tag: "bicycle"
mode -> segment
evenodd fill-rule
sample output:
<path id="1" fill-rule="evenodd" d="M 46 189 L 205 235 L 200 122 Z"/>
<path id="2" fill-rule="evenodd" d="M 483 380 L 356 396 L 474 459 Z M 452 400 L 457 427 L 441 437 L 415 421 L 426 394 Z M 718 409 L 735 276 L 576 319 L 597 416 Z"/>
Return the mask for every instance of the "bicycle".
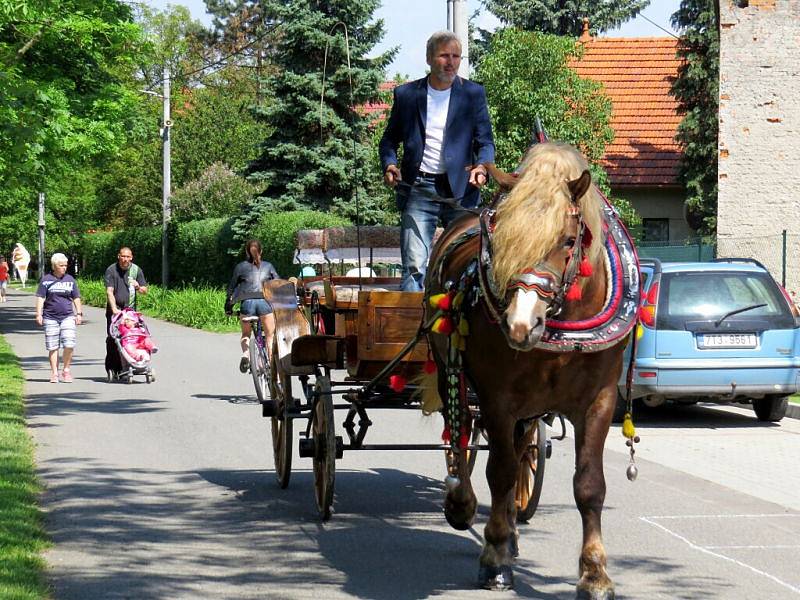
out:
<path id="1" fill-rule="evenodd" d="M 250 322 L 251 326 L 249 340 L 249 359 L 250 361 L 249 370 L 252 376 L 258 400 L 262 403 L 269 402 L 269 397 L 266 391 L 269 389 L 270 371 L 270 367 L 269 354 L 267 350 L 265 337 L 262 325 L 258 315 L 241 317 L 242 321 Z"/>

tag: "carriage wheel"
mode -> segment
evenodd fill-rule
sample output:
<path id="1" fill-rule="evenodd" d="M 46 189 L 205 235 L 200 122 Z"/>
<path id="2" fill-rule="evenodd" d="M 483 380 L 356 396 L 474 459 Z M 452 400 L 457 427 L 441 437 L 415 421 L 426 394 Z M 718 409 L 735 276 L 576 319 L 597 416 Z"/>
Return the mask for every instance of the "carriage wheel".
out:
<path id="1" fill-rule="evenodd" d="M 272 444 L 276 478 L 280 488 L 284 489 L 289 485 L 292 463 L 292 446 L 293 422 L 289 415 L 290 409 L 294 403 L 291 386 L 291 377 L 282 367 L 278 357 L 277 343 L 273 347 L 273 359 L 270 363 L 270 390 L 272 399 L 275 404 L 275 411 L 271 419 Z"/>
<path id="2" fill-rule="evenodd" d="M 538 506 L 543 485 L 546 454 L 546 424 L 539 418 L 534 426 L 533 424 L 528 434 L 530 438 L 529 443 L 521 458 L 518 471 L 515 495 L 515 502 L 517 509 L 517 522 L 528 522 L 533 516 Z"/>
<path id="3" fill-rule="evenodd" d="M 313 291 L 311 295 L 309 315 L 310 315 L 310 324 L 311 334 L 314 335 L 320 333 L 324 334 L 324 326 L 322 323 L 322 311 L 319 298 L 319 295 L 317 291 Z"/>
<path id="4" fill-rule="evenodd" d="M 478 451 L 477 449 L 468 449 L 466 452 L 466 457 L 469 473 L 471 476 L 476 462 Z M 447 448 L 445 451 L 446 464 L 448 468 L 448 473 L 450 473 L 452 466 L 455 470 L 456 465 L 455 463 L 456 457 L 451 449 Z M 473 427 L 471 436 L 470 445 L 477 445 L 480 440 L 483 431 L 477 427 Z"/>
<path id="5" fill-rule="evenodd" d="M 315 385 L 316 401 L 312 418 L 312 426 L 314 441 L 314 451 L 313 466 L 315 482 L 315 492 L 317 505 L 321 520 L 326 521 L 330 518 L 334 492 L 336 448 L 335 430 L 333 416 L 334 411 L 329 377 L 318 376 Z"/>
<path id="6" fill-rule="evenodd" d="M 263 402 L 267 400 L 267 390 L 269 374 L 269 367 L 265 350 L 262 349 L 256 341 L 254 330 L 251 335 L 249 344 L 250 366 L 250 370 L 259 402 Z"/>

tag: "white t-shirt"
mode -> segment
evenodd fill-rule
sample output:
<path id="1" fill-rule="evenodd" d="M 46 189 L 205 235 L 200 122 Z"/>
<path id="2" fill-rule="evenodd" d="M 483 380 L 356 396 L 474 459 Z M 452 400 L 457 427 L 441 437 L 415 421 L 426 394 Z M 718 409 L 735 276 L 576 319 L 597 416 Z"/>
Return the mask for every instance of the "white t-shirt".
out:
<path id="1" fill-rule="evenodd" d="M 448 112 L 451 88 L 444 90 L 437 90 L 428 85 L 427 92 L 426 137 L 420 170 L 429 173 L 440 174 L 446 171 L 442 153 L 444 142 L 444 133 Z"/>

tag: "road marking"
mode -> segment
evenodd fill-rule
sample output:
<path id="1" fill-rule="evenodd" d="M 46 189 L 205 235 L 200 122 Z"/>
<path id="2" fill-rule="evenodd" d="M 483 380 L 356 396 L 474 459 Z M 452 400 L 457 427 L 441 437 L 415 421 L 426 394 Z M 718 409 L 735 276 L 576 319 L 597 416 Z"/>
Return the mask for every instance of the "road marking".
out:
<path id="1" fill-rule="evenodd" d="M 667 520 L 671 519 L 675 520 L 690 519 L 718 519 L 737 518 L 735 519 L 748 518 L 800 518 L 800 513 L 779 513 L 777 514 L 752 514 L 710 515 L 665 515 L 642 517 L 642 519 L 650 519 Z"/>
<path id="2" fill-rule="evenodd" d="M 710 550 L 709 547 L 703 547 L 694 543 L 687 538 L 654 521 L 656 519 L 704 518 L 765 518 L 784 517 L 788 516 L 793 517 L 800 517 L 800 514 L 791 515 L 781 514 L 775 515 L 694 515 L 682 517 L 677 515 L 669 516 L 639 517 L 641 520 L 686 543 L 690 548 L 735 564 L 767 578 L 799 595 L 800 595 L 800 588 L 784 581 L 768 573 L 739 560 Z"/>
<path id="3" fill-rule="evenodd" d="M 708 549 L 800 549 L 800 545 L 771 545 L 767 546 L 763 545 L 733 545 L 717 546 L 711 545 L 713 546 L 703 546 L 703 548 Z"/>

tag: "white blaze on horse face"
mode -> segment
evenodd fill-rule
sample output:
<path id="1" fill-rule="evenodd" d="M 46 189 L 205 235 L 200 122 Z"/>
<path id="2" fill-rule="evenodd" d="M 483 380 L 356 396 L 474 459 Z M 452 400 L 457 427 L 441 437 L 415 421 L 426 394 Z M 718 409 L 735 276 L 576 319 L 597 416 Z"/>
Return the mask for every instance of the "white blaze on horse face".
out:
<path id="1" fill-rule="evenodd" d="M 506 322 L 508 326 L 510 338 L 516 343 L 523 345 L 528 345 L 537 342 L 543 328 L 547 305 L 534 291 L 526 291 L 516 288 L 506 313 Z M 538 334 L 534 340 L 531 335 L 535 328 Z"/>

